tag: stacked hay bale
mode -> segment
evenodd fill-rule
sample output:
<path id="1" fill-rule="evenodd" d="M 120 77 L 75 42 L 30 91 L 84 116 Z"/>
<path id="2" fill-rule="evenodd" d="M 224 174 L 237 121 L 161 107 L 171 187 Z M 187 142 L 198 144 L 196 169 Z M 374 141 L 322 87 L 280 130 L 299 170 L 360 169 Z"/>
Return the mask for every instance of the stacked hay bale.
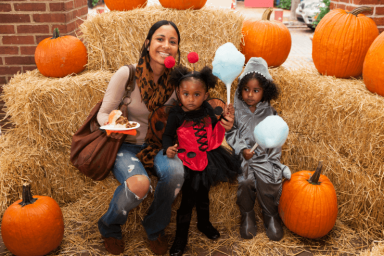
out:
<path id="1" fill-rule="evenodd" d="M 80 74 L 59 79 L 43 77 L 37 70 L 17 75 L 4 88 L 3 99 L 7 108 L 7 113 L 15 127 L 1 138 L 0 145 L 1 150 L 0 161 L 0 216 L 4 212 L 8 205 L 20 197 L 20 189 L 22 182 L 27 181 L 31 183 L 34 194 L 50 195 L 61 204 L 73 202 L 96 184 L 79 173 L 69 161 L 70 149 L 72 136 L 80 126 L 92 108 L 102 97 L 112 75 L 120 66 L 137 62 L 142 44 L 152 24 L 163 19 L 170 20 L 177 24 L 181 35 L 181 63 L 189 64 L 186 57 L 190 51 L 198 52 L 200 57 L 196 68 L 212 63 L 215 51 L 220 45 L 231 41 L 236 47 L 240 48 L 243 17 L 234 12 L 211 8 L 207 8 L 197 11 L 190 10 L 178 11 L 157 6 L 125 12 L 112 12 L 97 16 L 84 22 L 81 27 L 89 55 L 88 71 Z"/>
<path id="2" fill-rule="evenodd" d="M 62 78 L 48 78 L 42 75 L 35 69 L 24 74 L 16 75 L 4 88 L 3 99 L 7 107 L 7 113 L 15 127 L 1 137 L 0 146 L 0 185 L 1 189 L 0 206 L 1 215 L 10 203 L 19 198 L 20 187 L 23 182 L 31 183 L 35 194 L 49 195 L 62 204 L 76 200 L 83 195 L 83 190 L 92 186 L 93 182 L 82 175 L 73 167 L 69 160 L 71 142 L 73 134 L 84 121 L 92 107 L 100 100 L 112 74 L 108 71 L 89 71 L 73 77 L 69 76 Z"/>
<path id="3" fill-rule="evenodd" d="M 384 98 L 367 90 L 362 80 L 346 79 L 337 79 L 332 77 L 319 75 L 315 69 L 287 70 L 281 68 L 271 71 L 275 81 L 282 89 L 282 93 L 275 106 L 290 127 L 290 134 L 283 150 L 282 162 L 295 171 L 304 170 L 315 170 L 318 160 L 323 160 L 325 168 L 324 174 L 328 176 L 334 184 L 338 198 L 339 210 L 338 219 L 349 225 L 358 232 L 368 232 L 370 236 L 378 238 L 383 235 L 384 215 L 384 188 L 382 184 L 382 178 L 384 174 L 384 113 Z"/>

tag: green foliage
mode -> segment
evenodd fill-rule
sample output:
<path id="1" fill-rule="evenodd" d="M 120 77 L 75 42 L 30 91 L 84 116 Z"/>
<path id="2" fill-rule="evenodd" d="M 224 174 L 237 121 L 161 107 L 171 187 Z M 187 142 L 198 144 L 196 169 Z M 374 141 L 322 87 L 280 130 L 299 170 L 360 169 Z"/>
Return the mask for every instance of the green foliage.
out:
<path id="1" fill-rule="evenodd" d="M 99 1 L 100 0 L 92 0 L 92 6 L 95 6 Z"/>
<path id="2" fill-rule="evenodd" d="M 323 2 L 325 5 L 324 7 L 320 7 L 320 12 L 317 16 L 317 17 L 313 22 L 313 24 L 312 22 L 314 28 L 318 25 L 320 21 L 330 10 L 330 0 L 323 0 Z"/>
<path id="3" fill-rule="evenodd" d="M 291 0 L 280 0 L 280 2 L 278 6 L 279 8 L 286 9 L 290 10 L 291 8 Z"/>

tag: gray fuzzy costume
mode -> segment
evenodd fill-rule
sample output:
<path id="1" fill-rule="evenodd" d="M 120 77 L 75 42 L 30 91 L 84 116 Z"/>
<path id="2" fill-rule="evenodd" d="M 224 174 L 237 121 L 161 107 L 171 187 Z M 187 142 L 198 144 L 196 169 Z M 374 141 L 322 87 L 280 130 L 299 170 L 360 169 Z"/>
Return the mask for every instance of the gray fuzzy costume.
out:
<path id="1" fill-rule="evenodd" d="M 267 102 L 260 102 L 256 105 L 256 109 L 253 114 L 248 105 L 237 97 L 238 90 L 236 92 L 234 101 L 235 115 L 235 119 L 233 127 L 230 131 L 226 133 L 226 141 L 235 151 L 235 153 L 240 155 L 243 175 L 239 177 L 239 186 L 237 194 L 237 202 L 241 212 L 248 212 L 253 210 L 256 198 L 256 194 L 263 210 L 263 214 L 270 216 L 275 216 L 279 213 L 277 209 L 282 189 L 282 180 L 283 170 L 289 171 L 288 167 L 280 163 L 281 152 L 281 148 L 276 148 L 264 149 L 259 146 L 256 148 L 255 153 L 251 159 L 245 160 L 242 153 L 243 149 L 252 148 L 256 142 L 253 133 L 255 126 L 257 125 L 268 116 L 277 114 L 274 108 Z M 240 78 L 241 79 L 246 75 L 252 72 L 256 72 L 266 77 L 267 79 L 272 80 L 267 68 L 266 62 L 260 58 L 251 58 Z"/>

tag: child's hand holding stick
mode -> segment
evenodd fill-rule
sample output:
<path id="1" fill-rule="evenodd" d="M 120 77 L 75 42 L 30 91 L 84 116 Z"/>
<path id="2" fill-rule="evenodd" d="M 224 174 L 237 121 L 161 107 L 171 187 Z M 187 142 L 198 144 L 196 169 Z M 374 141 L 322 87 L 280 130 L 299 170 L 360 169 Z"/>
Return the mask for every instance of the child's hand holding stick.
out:
<path id="1" fill-rule="evenodd" d="M 225 109 L 221 119 L 220 119 L 222 126 L 226 129 L 224 130 L 229 131 L 232 129 L 234 121 L 234 113 L 235 111 L 232 103 L 228 105 L 227 105 Z"/>
<path id="2" fill-rule="evenodd" d="M 170 158 L 174 158 L 177 153 L 177 144 L 173 145 L 175 146 L 168 147 L 167 151 L 166 152 L 167 157 Z"/>

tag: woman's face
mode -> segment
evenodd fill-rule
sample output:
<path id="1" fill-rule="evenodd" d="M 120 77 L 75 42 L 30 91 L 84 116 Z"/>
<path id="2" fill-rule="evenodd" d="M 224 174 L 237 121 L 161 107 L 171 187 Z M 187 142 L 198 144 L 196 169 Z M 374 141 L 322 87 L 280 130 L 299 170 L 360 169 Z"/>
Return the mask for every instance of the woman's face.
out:
<path id="1" fill-rule="evenodd" d="M 150 63 L 164 65 L 164 61 L 166 57 L 171 56 L 175 58 L 177 54 L 178 50 L 178 36 L 176 30 L 170 25 L 163 25 L 154 32 L 149 48 Z"/>

